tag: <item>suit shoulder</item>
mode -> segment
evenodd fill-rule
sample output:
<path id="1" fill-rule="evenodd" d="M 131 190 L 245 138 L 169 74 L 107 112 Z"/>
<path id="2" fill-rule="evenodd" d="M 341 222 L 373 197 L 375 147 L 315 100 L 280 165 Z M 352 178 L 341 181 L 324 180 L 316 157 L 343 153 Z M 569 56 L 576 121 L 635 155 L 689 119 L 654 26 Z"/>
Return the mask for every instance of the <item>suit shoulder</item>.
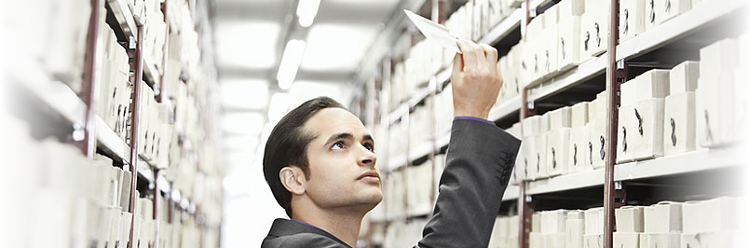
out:
<path id="1" fill-rule="evenodd" d="M 272 237 L 270 236 L 265 239 L 260 247 L 264 248 L 313 248 L 350 248 L 343 245 L 336 241 L 325 236 L 311 233 L 299 233 L 296 234 L 278 237 Z"/>

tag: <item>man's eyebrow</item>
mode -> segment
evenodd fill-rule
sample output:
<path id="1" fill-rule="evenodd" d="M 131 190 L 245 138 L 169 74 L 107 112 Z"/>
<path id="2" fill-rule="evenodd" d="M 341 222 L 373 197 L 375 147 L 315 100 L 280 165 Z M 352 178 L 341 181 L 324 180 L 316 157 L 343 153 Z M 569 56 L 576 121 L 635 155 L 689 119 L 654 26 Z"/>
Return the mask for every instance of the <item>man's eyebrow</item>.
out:
<path id="1" fill-rule="evenodd" d="M 363 136 L 363 140 L 366 141 L 368 141 L 374 144 L 375 142 L 372 136 L 368 134 L 367 134 Z"/>
<path id="2" fill-rule="evenodd" d="M 344 139 L 353 139 L 354 136 L 350 133 L 337 133 L 339 134 L 334 134 L 329 137 L 329 138 L 325 143 L 325 144 L 329 144 L 337 140 Z"/>

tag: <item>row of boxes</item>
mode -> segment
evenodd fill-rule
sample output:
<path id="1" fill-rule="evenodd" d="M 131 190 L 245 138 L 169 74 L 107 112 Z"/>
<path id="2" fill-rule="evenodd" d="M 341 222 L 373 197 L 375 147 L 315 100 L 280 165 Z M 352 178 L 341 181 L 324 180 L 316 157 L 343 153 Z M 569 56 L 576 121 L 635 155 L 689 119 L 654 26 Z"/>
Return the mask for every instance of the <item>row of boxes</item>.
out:
<path id="1" fill-rule="evenodd" d="M 589 59 L 605 52 L 608 44 L 608 19 L 609 2 L 593 0 L 563 0 L 532 20 L 527 27 L 523 40 L 515 48 L 523 54 L 519 58 L 523 66 L 515 71 L 520 75 L 521 87 L 527 87 L 542 79 L 555 74 L 566 71 Z"/>
<path id="2" fill-rule="evenodd" d="M 13 48 L 23 50 L 24 58 L 33 58 L 52 77 L 67 84 L 76 93 L 80 93 L 82 88 L 82 74 L 85 57 L 86 39 L 90 16 L 92 9 L 90 1 L 80 0 L 44 0 L 42 1 L 26 1 L 10 2 L 5 5 L 4 9 L 13 11 L 6 11 L 5 16 L 7 33 L 13 34 L 14 39 L 5 45 Z M 104 11 L 103 5 L 100 11 Z"/>
<path id="3" fill-rule="evenodd" d="M 433 104 L 434 98 L 429 97 L 424 100 L 424 105 L 419 106 L 410 114 L 409 119 L 410 122 L 409 127 L 409 153 L 412 154 L 418 150 L 418 147 L 422 147 L 429 142 L 435 137 L 435 132 L 433 127 L 435 122 L 435 112 Z"/>
<path id="4" fill-rule="evenodd" d="M 445 25 L 452 32 L 459 37 L 466 39 L 478 40 L 488 33 L 496 25 L 515 10 L 520 7 L 521 1 L 515 0 L 479 0 L 477 1 L 469 1 L 458 9 L 446 20 Z"/>
<path id="5" fill-rule="evenodd" d="M 606 134 L 607 96 L 607 91 L 598 94 L 596 99 L 590 102 L 580 102 L 571 107 L 563 107 L 546 113 L 540 116 L 531 116 L 521 121 L 522 139 L 521 152 L 516 161 L 515 176 L 517 180 L 536 180 L 560 175 L 580 172 L 603 167 L 607 158 L 606 148 L 607 144 Z"/>
<path id="6" fill-rule="evenodd" d="M 432 210 L 433 203 L 432 199 L 433 187 L 433 183 L 439 183 L 434 181 L 435 177 L 433 174 L 434 170 L 433 161 L 428 160 L 420 165 L 409 166 L 405 169 L 406 187 L 406 204 L 409 213 L 428 214 L 422 211 L 427 209 Z"/>
<path id="7" fill-rule="evenodd" d="M 635 0 L 633 1 L 621 1 L 619 11 L 621 16 L 619 26 L 619 42 L 621 43 L 650 30 L 657 26 L 662 24 L 673 18 L 694 8 L 699 6 L 704 1 L 696 0 Z"/>
<path id="8" fill-rule="evenodd" d="M 154 0 L 146 0 L 144 1 L 135 1 L 143 3 L 144 9 L 145 22 L 143 22 L 144 26 L 144 43 L 142 46 L 144 50 L 143 53 L 144 57 L 147 58 L 144 62 L 151 62 L 159 74 L 163 73 L 164 46 L 167 38 L 167 26 L 164 20 L 164 15 L 161 9 L 161 5 L 160 1 Z M 158 75 L 153 75 L 154 77 L 158 77 Z"/>
<path id="9" fill-rule="evenodd" d="M 416 245 L 421 239 L 424 226 L 428 223 L 426 219 L 415 219 L 417 220 L 412 220 L 407 223 L 401 221 L 395 222 L 389 225 L 384 231 L 385 232 L 382 247 L 408 247 Z"/>
<path id="10" fill-rule="evenodd" d="M 739 208 L 739 199 L 732 197 L 720 197 L 703 201 L 675 202 L 662 202 L 649 206 L 625 206 L 615 210 L 616 231 L 613 235 L 613 242 L 615 247 L 639 248 L 662 247 L 740 247 L 739 239 L 743 236 L 739 234 L 737 217 Z"/>
<path id="11" fill-rule="evenodd" d="M 494 224 L 492 233 L 488 247 L 491 248 L 509 248 L 518 247 L 519 239 L 518 241 L 519 233 L 519 218 L 516 214 L 516 216 L 505 216 L 497 217 Z"/>
<path id="12" fill-rule="evenodd" d="M 99 97 L 97 105 L 97 113 L 112 130 L 123 140 L 128 140 L 127 123 L 130 116 L 130 100 L 133 89 L 129 81 L 130 71 L 129 58 L 125 49 L 118 42 L 113 30 L 102 20 L 99 32 L 104 54 L 100 57 L 102 61 L 101 66 L 101 71 L 97 80 L 98 83 Z"/>
<path id="13" fill-rule="evenodd" d="M 452 90 L 452 86 L 449 85 L 441 92 L 434 97 L 435 113 L 434 111 L 435 119 L 435 125 L 435 133 L 440 137 L 449 134 L 451 129 L 454 116 L 453 95 Z"/>
<path id="14" fill-rule="evenodd" d="M 603 237 L 604 221 L 602 208 L 594 208 L 586 210 L 559 210 L 535 212 L 532 216 L 531 232 L 529 234 L 529 246 L 533 248 L 580 248 L 584 247 L 589 248 L 602 247 L 603 241 Z M 515 219 L 516 222 L 511 224 L 519 225 L 518 220 Z M 517 231 L 517 227 L 513 230 Z"/>

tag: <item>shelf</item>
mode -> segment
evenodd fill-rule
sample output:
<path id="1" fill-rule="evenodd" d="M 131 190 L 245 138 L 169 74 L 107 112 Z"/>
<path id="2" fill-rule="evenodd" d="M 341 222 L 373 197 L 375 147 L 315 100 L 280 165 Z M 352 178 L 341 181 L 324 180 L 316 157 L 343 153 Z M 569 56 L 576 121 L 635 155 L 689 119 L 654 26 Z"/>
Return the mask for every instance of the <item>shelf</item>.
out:
<path id="1" fill-rule="evenodd" d="M 692 33 L 696 32 L 706 25 L 748 5 L 748 1 L 740 0 L 729 0 L 719 3 L 702 3 L 694 8 L 648 31 L 638 35 L 618 45 L 616 49 L 616 60 L 630 59 L 657 49 L 679 40 Z"/>
<path id="2" fill-rule="evenodd" d="M 137 35 L 137 29 L 136 24 L 131 11 L 124 0 L 107 0 L 106 3 L 110 8 L 121 27 L 126 36 L 135 38 Z"/>
<path id="3" fill-rule="evenodd" d="M 408 114 L 409 114 L 409 108 L 407 104 L 402 104 L 393 111 L 388 114 L 389 125 L 392 125 L 402 118 L 404 116 Z"/>
<path id="4" fill-rule="evenodd" d="M 408 158 L 411 164 L 412 163 L 417 160 L 423 157 L 427 156 L 431 153 L 435 151 L 435 144 L 431 141 L 433 140 L 429 140 L 424 142 L 412 150 L 410 148 L 410 153 L 408 157 Z"/>
<path id="5" fill-rule="evenodd" d="M 83 102 L 69 86 L 62 82 L 51 79 L 34 57 L 25 51 L 22 38 L 14 30 L 7 28 L 0 28 L 0 44 L 3 44 L 0 53 L 0 75 L 2 81 L 14 90 L 15 95 L 27 99 L 30 104 L 36 107 L 48 116 L 62 121 L 68 124 L 72 127 L 84 128 L 86 106 Z"/>
<path id="6" fill-rule="evenodd" d="M 389 157 L 388 166 L 386 169 L 388 171 L 393 171 L 397 169 L 406 165 L 408 159 L 406 155 L 407 154 L 399 154 L 401 155 L 394 156 L 390 158 Z"/>
<path id="7" fill-rule="evenodd" d="M 139 156 L 137 156 L 138 163 L 137 164 L 137 170 L 138 174 L 151 183 L 155 183 L 155 179 L 153 171 L 151 170 L 151 166 L 144 160 Z"/>
<path id="8" fill-rule="evenodd" d="M 603 186 L 604 179 L 604 168 L 599 168 L 599 169 L 563 175 L 545 179 L 534 181 L 530 181 L 527 190 L 527 195 L 534 195 L 564 191 L 599 186 Z"/>
<path id="9" fill-rule="evenodd" d="M 506 201 L 517 200 L 520 192 L 520 187 L 517 185 L 508 185 L 503 196 L 502 201 Z"/>
<path id="10" fill-rule="evenodd" d="M 129 164 L 130 162 L 130 152 L 131 150 L 128 144 L 115 133 L 104 121 L 100 116 L 96 116 L 95 122 L 96 128 L 96 132 L 98 147 L 102 148 L 112 155 L 113 155 L 119 158 L 123 161 Z"/>
<path id="11" fill-rule="evenodd" d="M 491 109 L 488 118 L 491 121 L 497 121 L 506 117 L 513 113 L 518 112 L 521 108 L 521 97 L 517 96 Z"/>
<path id="12" fill-rule="evenodd" d="M 624 181 L 665 176 L 689 173 L 745 165 L 747 163 L 741 156 L 746 150 L 739 146 L 713 149 L 704 149 L 666 157 L 662 157 L 649 160 L 620 164 L 615 166 L 614 181 Z"/>
<path id="13" fill-rule="evenodd" d="M 605 53 L 597 57 L 592 58 L 576 67 L 570 70 L 543 82 L 529 89 L 528 101 L 538 101 L 540 100 L 577 85 L 602 73 L 605 73 L 608 63 L 608 53 Z"/>
<path id="14" fill-rule="evenodd" d="M 438 137 L 436 141 L 437 146 L 436 147 L 440 149 L 441 149 L 444 147 L 448 146 L 448 145 L 450 141 L 450 131 L 447 132 L 441 135 L 438 135 Z"/>
<path id="15" fill-rule="evenodd" d="M 511 14 L 501 21 L 477 42 L 491 45 L 504 38 L 514 30 L 520 27 L 521 21 L 525 16 L 524 11 L 520 8 L 514 10 Z"/>

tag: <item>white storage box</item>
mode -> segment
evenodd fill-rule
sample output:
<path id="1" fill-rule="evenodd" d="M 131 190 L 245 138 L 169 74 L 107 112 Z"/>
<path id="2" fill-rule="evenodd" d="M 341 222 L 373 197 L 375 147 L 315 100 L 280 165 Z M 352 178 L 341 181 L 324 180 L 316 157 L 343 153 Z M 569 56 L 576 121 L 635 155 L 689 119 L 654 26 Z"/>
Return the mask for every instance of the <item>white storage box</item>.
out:
<path id="1" fill-rule="evenodd" d="M 568 218 L 566 221 L 566 227 L 565 231 L 566 235 L 565 242 L 565 247 L 570 248 L 582 248 L 584 243 L 583 244 L 584 228 L 585 224 L 584 223 L 584 219 L 572 219 Z"/>
<path id="2" fill-rule="evenodd" d="M 677 248 L 680 244 L 680 234 L 676 233 L 642 233 L 639 238 L 640 248 Z"/>
<path id="3" fill-rule="evenodd" d="M 644 208 L 644 231 L 647 233 L 665 233 L 680 232 L 682 228 L 682 204 L 675 202 L 660 202 L 658 203 Z"/>
<path id="4" fill-rule="evenodd" d="M 582 27 L 581 32 L 582 38 L 582 42 L 584 46 L 584 53 L 588 56 L 598 56 L 606 51 L 608 44 L 609 20 L 609 1 L 593 0 L 586 0 L 585 6 L 586 10 L 582 17 Z"/>
<path id="5" fill-rule="evenodd" d="M 530 248 L 545 248 L 545 236 L 542 234 L 538 232 L 531 232 L 528 237 L 529 237 L 528 243 L 529 247 Z"/>
<path id="6" fill-rule="evenodd" d="M 542 43 L 543 41 L 544 52 L 541 57 L 543 62 L 542 67 L 542 71 L 543 75 L 547 75 L 558 70 L 558 51 L 559 47 L 556 41 L 559 40 L 558 31 L 559 14 L 557 5 L 554 5 L 544 12 L 545 24 Z"/>
<path id="7" fill-rule="evenodd" d="M 607 122 L 605 118 L 599 118 L 590 121 L 586 128 L 587 144 L 585 148 L 585 160 L 588 165 L 595 169 L 604 167 L 608 156 L 607 153 L 607 144 L 608 142 L 606 138 Z"/>
<path id="8" fill-rule="evenodd" d="M 582 127 L 577 127 L 571 128 L 570 137 L 570 145 L 568 148 L 568 159 L 567 166 L 569 174 L 594 169 L 590 164 L 586 162 L 587 154 L 587 147 L 588 141 L 586 135 L 586 126 Z"/>
<path id="9" fill-rule="evenodd" d="M 645 28 L 646 14 L 646 0 L 629 0 L 620 2 L 620 9 L 619 38 L 621 43 L 644 32 Z"/>
<path id="10" fill-rule="evenodd" d="M 737 139 L 737 135 L 734 129 L 736 112 L 735 111 L 734 90 L 733 75 L 722 73 L 717 75 L 708 74 L 704 75 L 702 74 L 698 81 L 698 87 L 696 90 L 696 115 L 697 137 L 699 145 L 703 147 L 715 147 L 724 144 L 731 143 Z M 707 63 L 701 63 L 702 69 Z"/>
<path id="11" fill-rule="evenodd" d="M 565 223 L 567 214 L 567 210 L 556 210 L 552 211 L 547 211 L 541 212 L 541 233 L 546 234 L 559 234 L 565 232 Z"/>
<path id="12" fill-rule="evenodd" d="M 548 138 L 546 171 L 548 176 L 556 176 L 568 173 L 569 149 L 571 137 L 570 136 L 571 128 L 558 128 L 549 132 Z"/>
<path id="13" fill-rule="evenodd" d="M 530 168 L 529 169 L 533 179 L 538 179 L 547 178 L 548 174 L 546 166 L 547 162 L 547 139 L 548 135 L 546 132 L 545 134 L 534 135 L 534 146 L 531 152 L 530 157 L 531 159 L 529 164 Z"/>
<path id="14" fill-rule="evenodd" d="M 696 233 L 691 233 L 693 234 L 682 234 L 681 237 L 680 244 L 680 248 L 688 248 L 699 247 L 703 247 L 700 241 L 701 239 L 701 235 Z"/>
<path id="15" fill-rule="evenodd" d="M 694 92 L 697 87 L 697 83 L 699 76 L 700 69 L 699 68 L 700 63 L 696 61 L 686 61 L 674 67 L 669 73 L 670 91 L 670 95 L 688 92 Z"/>
<path id="16" fill-rule="evenodd" d="M 581 59 L 581 17 L 579 16 L 574 16 L 562 15 L 558 26 L 559 31 L 558 33 L 559 39 L 557 40 L 558 46 L 558 52 L 557 56 L 558 62 L 558 67 L 560 71 L 566 71 L 578 65 Z"/>
<path id="17" fill-rule="evenodd" d="M 566 16 L 581 16 L 585 11 L 586 10 L 585 5 L 586 1 L 584 0 L 563 0 L 558 3 L 560 16 L 562 18 Z"/>
<path id="18" fill-rule="evenodd" d="M 683 203 L 682 208 L 682 232 L 685 234 L 696 234 L 701 232 L 704 230 L 703 223 L 703 214 L 704 216 L 703 207 L 703 201 L 689 201 Z"/>
<path id="19" fill-rule="evenodd" d="M 532 215 L 532 225 L 531 232 L 540 233 L 541 233 L 542 217 L 542 212 L 534 212 Z"/>
<path id="20" fill-rule="evenodd" d="M 571 107 L 571 127 L 581 127 L 585 126 L 588 122 L 588 102 L 581 102 L 576 104 Z"/>
<path id="21" fill-rule="evenodd" d="M 708 76 L 715 76 L 724 73 L 732 73 L 733 71 L 739 63 L 739 58 L 740 58 L 737 40 L 731 39 L 722 40 L 700 49 L 700 64 L 699 69 L 701 78 Z M 717 80 L 717 78 L 711 78 L 711 80 Z"/>
<path id="22" fill-rule="evenodd" d="M 619 231 L 613 233 L 613 247 L 620 248 L 639 248 L 640 243 L 639 240 L 640 233 L 626 232 L 619 232 Z"/>
<path id="23" fill-rule="evenodd" d="M 552 234 L 543 234 L 545 239 L 545 248 L 567 248 L 563 245 L 565 245 L 565 238 L 566 238 L 564 233 L 556 233 Z"/>
<path id="24" fill-rule="evenodd" d="M 566 106 L 554 110 L 547 113 L 549 121 L 550 125 L 550 130 L 554 130 L 562 128 L 566 128 L 571 127 L 571 108 Z"/>
<path id="25" fill-rule="evenodd" d="M 700 239 L 701 247 L 705 248 L 722 247 L 733 248 L 746 247 L 747 245 L 746 239 L 743 238 L 746 237 L 747 233 L 742 233 L 741 240 L 742 243 L 735 243 L 735 234 L 732 232 L 713 232 L 709 233 L 704 233 L 700 235 Z"/>
<path id="26" fill-rule="evenodd" d="M 695 93 L 690 92 L 671 95 L 666 97 L 665 102 L 664 134 L 663 143 L 665 156 L 682 153 L 696 149 L 696 143 L 695 132 L 696 128 L 695 121 Z"/>
<path id="27" fill-rule="evenodd" d="M 638 82 L 638 78 L 634 78 L 634 79 L 629 80 L 621 85 L 620 90 L 621 94 L 620 105 L 623 106 L 634 106 L 637 101 Z"/>
<path id="28" fill-rule="evenodd" d="M 635 102 L 657 98 L 664 98 L 669 94 L 670 90 L 669 74 L 669 70 L 654 69 L 644 73 L 640 75 L 636 78 L 636 95 Z"/>
<path id="29" fill-rule="evenodd" d="M 603 235 L 601 234 L 588 234 L 584 235 L 584 248 L 603 248 Z"/>
<path id="30" fill-rule="evenodd" d="M 743 67 L 739 67 L 735 71 L 733 97 L 735 102 L 734 107 L 735 111 L 734 122 L 735 120 L 734 130 L 736 130 L 735 137 L 748 137 L 749 132 L 746 127 L 750 126 L 750 105 L 750 99 L 748 99 L 747 94 L 750 90 L 750 85 L 748 85 L 746 77 L 743 73 L 750 68 L 750 65 L 743 65 Z"/>
<path id="31" fill-rule="evenodd" d="M 680 14 L 687 12 L 691 7 L 691 0 L 655 0 L 654 3 L 657 14 L 656 17 L 658 25 L 664 23 L 667 21 Z"/>
<path id="32" fill-rule="evenodd" d="M 703 232 L 719 232 L 738 229 L 738 221 L 737 217 L 739 216 L 738 209 L 738 202 L 736 198 L 728 197 L 721 197 L 705 201 L 702 205 L 703 211 Z"/>
<path id="33" fill-rule="evenodd" d="M 617 232 L 632 233 L 644 232 L 644 223 L 643 206 L 624 206 L 617 209 L 615 209 L 616 227 Z"/>
<path id="34" fill-rule="evenodd" d="M 619 114 L 618 143 L 618 161 L 640 160 L 663 156 L 663 151 L 664 99 L 652 99 L 638 102 L 633 108 L 626 106 L 621 107 Z"/>
<path id="35" fill-rule="evenodd" d="M 599 234 L 603 234 L 604 225 L 603 208 L 599 207 L 598 208 L 594 208 L 586 210 L 584 216 L 585 214 L 585 235 Z"/>

